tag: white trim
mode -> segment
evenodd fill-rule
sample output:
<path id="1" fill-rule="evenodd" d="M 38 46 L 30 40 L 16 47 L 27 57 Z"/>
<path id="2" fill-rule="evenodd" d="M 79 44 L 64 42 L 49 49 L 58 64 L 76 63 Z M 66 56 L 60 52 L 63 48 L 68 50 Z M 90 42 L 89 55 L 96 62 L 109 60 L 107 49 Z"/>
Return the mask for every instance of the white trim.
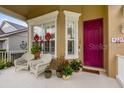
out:
<path id="1" fill-rule="evenodd" d="M 124 84 L 122 80 L 120 79 L 118 75 L 116 75 L 116 79 L 118 83 L 119 83 L 122 88 L 124 88 Z"/>
<path id="2" fill-rule="evenodd" d="M 0 12 L 4 14 L 9 16 L 14 17 L 17 19 L 24 20 L 25 22 L 26 19 L 27 18 L 17 13 L 5 8 L 1 7 L 0 8 Z"/>
<path id="3" fill-rule="evenodd" d="M 124 56 L 120 55 L 116 55 L 117 59 L 116 57 L 117 65 L 117 71 L 116 78 L 122 87 L 124 87 Z"/>
<path id="4" fill-rule="evenodd" d="M 0 38 L 0 41 L 6 40 L 7 42 L 6 50 L 8 53 L 9 49 L 9 38 Z"/>
<path id="5" fill-rule="evenodd" d="M 55 53 L 54 57 L 57 58 L 57 17 L 55 20 Z"/>
<path id="6" fill-rule="evenodd" d="M 28 35 L 29 33 L 29 49 L 30 50 L 32 43 L 31 45 L 32 41 L 32 36 L 31 37 L 30 35 L 32 35 L 31 32 L 32 34 L 32 28 L 31 30 L 32 26 L 37 26 L 38 24 L 38 26 L 49 22 L 53 22 L 51 21 L 55 22 L 55 55 L 54 56 L 56 59 L 57 55 L 57 17 L 59 13 L 59 11 L 53 11 L 55 12 L 51 12 L 41 16 L 31 19 L 27 21 L 29 25 L 29 29 L 30 27 L 29 31 Z"/>
<path id="7" fill-rule="evenodd" d="M 79 57 L 78 50 L 78 24 L 79 18 L 81 14 L 82 13 L 78 13 L 64 10 L 65 18 L 65 59 L 75 59 Z M 75 38 L 76 42 L 75 46 L 76 45 L 74 52 L 75 50 L 75 54 L 73 55 L 69 55 L 68 52 L 68 48 L 67 35 L 67 25 L 68 21 L 74 21 L 76 34 L 76 40 Z"/>
<path id="8" fill-rule="evenodd" d="M 78 13 L 70 11 L 64 10 L 65 17 L 70 20 L 77 20 L 78 22 L 80 15 L 81 17 L 81 13 Z"/>
<path id="9" fill-rule="evenodd" d="M 15 30 L 17 31 L 7 33 L 0 35 L 0 38 L 3 37 L 15 34 L 20 33 L 22 33 L 28 31 L 28 29 L 24 29 L 20 30 Z"/>
<path id="10" fill-rule="evenodd" d="M 55 12 L 51 12 L 41 16 L 34 18 L 31 19 L 27 21 L 29 24 L 30 25 L 38 25 L 52 21 L 55 21 L 57 18 L 59 11 L 53 11 Z"/>

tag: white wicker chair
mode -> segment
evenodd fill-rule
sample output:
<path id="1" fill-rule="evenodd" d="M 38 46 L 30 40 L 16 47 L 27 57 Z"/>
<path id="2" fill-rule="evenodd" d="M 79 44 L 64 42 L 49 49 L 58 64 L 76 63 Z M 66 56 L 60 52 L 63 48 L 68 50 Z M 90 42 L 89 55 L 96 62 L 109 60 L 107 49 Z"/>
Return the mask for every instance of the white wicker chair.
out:
<path id="1" fill-rule="evenodd" d="M 28 69 L 29 65 L 29 63 L 34 57 L 34 55 L 28 52 L 24 54 L 19 58 L 14 60 L 15 71 L 23 69 Z"/>
<path id="2" fill-rule="evenodd" d="M 36 77 L 38 77 L 38 75 L 44 72 L 47 66 L 49 66 L 50 63 L 52 59 L 52 55 L 50 54 L 43 54 L 41 58 L 42 59 L 36 60 L 32 60 L 30 63 L 30 72 L 35 74 Z"/>

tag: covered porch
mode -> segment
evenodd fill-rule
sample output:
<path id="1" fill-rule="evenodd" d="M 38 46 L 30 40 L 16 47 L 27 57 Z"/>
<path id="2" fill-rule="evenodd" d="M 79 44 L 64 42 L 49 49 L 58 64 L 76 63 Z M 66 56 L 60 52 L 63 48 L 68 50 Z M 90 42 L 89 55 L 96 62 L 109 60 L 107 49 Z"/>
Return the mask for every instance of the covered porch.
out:
<path id="1" fill-rule="evenodd" d="M 55 74 L 54 73 L 50 79 L 46 79 L 42 73 L 37 79 L 33 74 L 32 74 L 28 71 L 24 71 L 14 72 L 14 67 L 12 67 L 7 69 L 6 69 L 2 71 L 0 71 L 0 87 L 2 88 L 6 88 L 4 87 L 9 88 L 119 88 L 121 87 L 115 79 L 111 78 L 108 77 L 104 75 L 100 75 L 84 72 L 77 73 L 73 74 L 73 75 L 70 80 L 67 80 L 67 81 L 60 78 L 57 78 Z"/>
<path id="2" fill-rule="evenodd" d="M 118 54 L 123 54 L 124 49 L 120 48 L 117 48 L 123 46 L 122 42 L 119 46 L 111 42 L 111 38 L 116 36 L 117 35 L 122 36 L 120 32 L 119 33 L 120 28 L 118 27 L 123 23 L 118 20 L 124 19 L 122 17 L 122 15 L 123 11 L 117 13 L 124 7 L 120 6 L 100 6 L 102 5 L 96 6 L 65 6 L 61 5 L 49 6 L 11 6 L 7 5 L 9 6 L 0 6 L 0 10 L 1 12 L 19 19 L 26 21 L 28 25 L 28 50 L 30 53 L 32 45 L 34 41 L 34 29 L 39 29 L 41 30 L 46 27 L 46 28 L 55 29 L 54 38 L 50 40 L 49 48 L 44 48 L 43 53 L 47 53 L 49 52 L 53 53 L 53 58 L 55 58 L 63 56 L 67 59 L 73 59 L 79 58 L 82 62 L 84 65 L 84 43 L 83 22 L 89 20 L 100 18 L 103 18 L 103 26 L 104 24 L 103 31 L 103 48 L 104 46 L 103 53 L 103 67 L 101 68 L 84 66 L 84 68 L 97 71 L 98 71 L 105 74 L 98 74 L 100 75 L 85 72 L 81 72 L 77 74 L 74 74 L 74 75 L 71 80 L 62 82 L 64 81 L 59 79 L 58 79 L 53 75 L 54 78 L 49 79 L 50 84 L 45 82 L 49 80 L 47 80 L 41 75 L 37 80 L 30 72 L 24 71 L 17 72 L 13 73 L 14 69 L 13 67 L 8 69 L 3 70 L 2 69 L 0 78 L 2 83 L 1 83 L 0 87 L 8 86 L 8 87 L 59 87 L 57 86 L 64 87 L 120 87 L 115 78 L 116 77 L 117 73 L 116 56 Z M 68 39 L 67 26 L 67 22 L 71 24 L 70 20 L 75 22 L 75 28 L 77 32 L 76 33 L 75 38 Z M 114 50 L 110 47 L 114 45 L 114 47 L 119 49 Z M 7 79 L 9 83 L 10 84 L 4 84 L 4 83 Z M 14 77 L 19 77 L 17 81 L 15 79 Z M 68 46 L 69 44 L 72 45 L 70 49 Z M 45 42 L 43 46 L 48 45 Z M 120 18 L 114 15 L 118 15 L 119 14 Z M 114 7 L 116 11 L 112 11 Z M 11 78 L 10 74 L 14 75 Z M 16 86 L 16 82 L 18 82 L 18 85 Z M 75 47 L 75 50 L 71 49 Z M 4 77 L 8 77 L 9 78 L 4 78 Z M 115 31 L 115 29 L 117 30 L 119 31 Z M 110 78 L 110 77 L 114 77 L 114 78 Z M 15 83 L 11 83 L 14 81 Z M 44 36 L 40 36 L 43 37 L 44 39 Z M 74 55 L 70 55 L 73 54 L 74 52 Z M 68 16 L 71 15 L 73 16 Z M 109 17 L 111 16 L 112 18 Z M 115 19 L 117 20 L 112 20 Z M 46 23 L 48 22 L 49 24 Z M 115 25 L 112 24 L 114 23 Z"/>

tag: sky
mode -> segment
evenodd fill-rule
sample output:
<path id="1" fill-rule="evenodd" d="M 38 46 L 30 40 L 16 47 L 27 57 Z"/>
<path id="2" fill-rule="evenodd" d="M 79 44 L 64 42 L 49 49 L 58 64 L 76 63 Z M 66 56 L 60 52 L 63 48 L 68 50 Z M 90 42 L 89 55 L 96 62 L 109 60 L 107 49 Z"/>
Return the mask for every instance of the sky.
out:
<path id="1" fill-rule="evenodd" d="M 3 20 L 6 20 L 20 25 L 24 26 L 28 27 L 27 26 L 26 22 L 23 21 L 13 17 L 6 15 L 2 13 L 0 13 L 0 26 Z"/>

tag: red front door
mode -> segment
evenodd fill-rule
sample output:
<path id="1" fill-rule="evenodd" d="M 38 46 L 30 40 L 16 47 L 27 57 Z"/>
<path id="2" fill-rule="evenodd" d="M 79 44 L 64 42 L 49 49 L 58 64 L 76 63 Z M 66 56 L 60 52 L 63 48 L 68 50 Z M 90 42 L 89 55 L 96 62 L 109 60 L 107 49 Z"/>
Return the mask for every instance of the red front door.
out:
<path id="1" fill-rule="evenodd" d="M 94 67 L 102 68 L 103 66 L 103 19 L 101 18 L 102 19 L 97 19 L 85 21 L 83 22 L 84 28 L 84 65 Z"/>

